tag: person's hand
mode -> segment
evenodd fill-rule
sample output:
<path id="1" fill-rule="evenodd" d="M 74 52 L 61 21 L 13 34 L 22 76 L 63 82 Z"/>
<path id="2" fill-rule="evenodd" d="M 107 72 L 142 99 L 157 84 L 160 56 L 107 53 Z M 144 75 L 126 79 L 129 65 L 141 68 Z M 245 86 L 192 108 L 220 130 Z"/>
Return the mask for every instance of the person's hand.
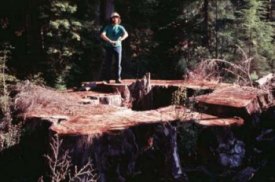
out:
<path id="1" fill-rule="evenodd" d="M 115 44 L 120 44 L 122 41 L 122 37 L 119 37 L 115 42 Z"/>
<path id="2" fill-rule="evenodd" d="M 117 44 L 116 43 L 116 41 L 110 40 L 109 43 L 113 45 Z"/>
<path id="3" fill-rule="evenodd" d="M 112 41 L 109 41 L 109 43 L 115 46 L 116 45 L 120 43 L 122 41 L 119 39 L 115 41 L 110 40 Z"/>

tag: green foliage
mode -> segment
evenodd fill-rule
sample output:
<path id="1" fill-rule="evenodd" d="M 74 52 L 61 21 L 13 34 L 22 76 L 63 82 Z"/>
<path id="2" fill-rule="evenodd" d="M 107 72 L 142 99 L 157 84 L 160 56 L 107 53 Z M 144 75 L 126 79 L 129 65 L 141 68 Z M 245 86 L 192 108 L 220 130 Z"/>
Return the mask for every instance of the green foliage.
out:
<path id="1" fill-rule="evenodd" d="M 198 63 L 205 59 L 214 58 L 223 58 L 227 59 L 230 54 L 232 57 L 232 47 L 233 43 L 232 32 L 232 22 L 234 19 L 234 7 L 231 1 L 216 1 L 209 1 L 207 12 L 204 8 L 206 1 L 195 1 L 186 3 L 182 15 L 179 17 L 186 23 L 182 24 L 182 27 L 185 31 L 185 36 L 181 40 L 177 46 L 176 52 L 180 53 L 180 58 L 178 62 L 178 68 L 182 74 L 183 73 L 194 68 Z"/>
<path id="2" fill-rule="evenodd" d="M 19 124 L 9 124 L 7 131 L 4 131 L 0 132 L 0 151 L 1 151 L 14 145 L 19 143 L 20 141 L 21 136 L 22 132 L 22 123 L 17 123 Z"/>
<path id="3" fill-rule="evenodd" d="M 186 156 L 186 153 L 188 156 L 193 155 L 194 155 L 197 150 L 197 146 L 198 138 L 200 130 L 198 126 L 194 123 L 190 122 L 183 122 L 177 126 L 178 136 L 178 141 L 180 152 L 183 155 L 181 156 Z"/>
<path id="4" fill-rule="evenodd" d="M 118 0 L 113 1 L 115 8 L 122 16 L 122 23 L 128 31 L 130 36 L 124 43 L 123 72 L 128 77 L 140 77 L 147 72 L 151 72 L 153 78 L 179 78 L 203 60 L 212 58 L 221 59 L 238 64 L 239 56 L 238 47 L 242 48 L 248 56 L 253 57 L 252 70 L 259 76 L 265 72 L 274 70 L 274 25 L 267 20 L 268 0 L 211 1 L 203 0 L 133 0 L 129 1 Z M 102 46 L 99 39 L 100 28 L 104 26 L 101 21 L 106 12 L 103 1 L 51 0 L 53 1 L 39 1 L 39 3 L 27 2 L 34 8 L 25 12 L 31 19 L 23 18 L 19 21 L 13 20 L 18 18 L 17 14 L 1 18 L 0 34 L 7 38 L 15 47 L 16 56 L 9 63 L 17 74 L 22 78 L 40 73 L 50 85 L 64 88 L 72 86 L 82 81 L 97 79 L 104 58 Z M 24 3 L 14 4 L 14 9 L 25 9 Z M 37 19 L 39 13 L 39 21 Z"/>
<path id="5" fill-rule="evenodd" d="M 175 91 L 172 95 L 172 104 L 179 105 L 187 106 L 186 105 L 186 103 L 188 99 L 187 95 L 187 91 L 186 88 L 182 88 L 180 87 L 179 89 Z"/>
<path id="6" fill-rule="evenodd" d="M 99 32 L 100 26 L 95 23 L 96 7 L 96 2 L 72 1 L 55 0 L 50 2 L 50 4 L 44 4 L 41 8 L 40 18 L 45 22 L 44 27 L 44 33 L 43 33 L 45 42 L 44 47 L 45 51 L 47 54 L 47 60 L 46 64 L 48 68 L 44 73 L 47 82 L 51 85 L 59 89 L 65 89 L 69 86 L 74 86 L 85 80 L 91 80 L 100 67 L 100 62 L 103 58 L 102 50 L 100 49 L 99 38 Z"/>
<path id="7" fill-rule="evenodd" d="M 61 75 L 57 77 L 55 83 L 55 88 L 59 90 L 66 90 L 66 84 L 64 78 L 64 77 L 65 76 Z"/>
<path id="8" fill-rule="evenodd" d="M 255 81 L 259 79 L 259 77 L 255 71 L 254 71 L 250 74 L 251 80 Z"/>
<path id="9" fill-rule="evenodd" d="M 45 85 L 46 85 L 46 83 L 44 79 L 43 75 L 40 71 L 39 73 L 32 75 L 31 74 L 28 78 L 29 81 L 35 85 L 42 85 L 40 86 Z"/>
<path id="10" fill-rule="evenodd" d="M 10 59 L 11 55 L 11 50 L 14 48 L 8 43 L 3 43 L 0 48 L 0 71 L 1 69 L 0 76 L 0 114 L 1 112 L 0 119 L 0 127 L 1 125 L 0 134 L 0 151 L 18 143 L 21 135 L 21 124 L 13 124 L 12 122 L 10 106 L 11 104 L 11 99 L 9 96 L 8 87 L 11 83 L 15 83 L 17 81 L 15 77 L 11 75 L 8 74 L 7 66 L 6 64 L 9 59 Z"/>
<path id="11" fill-rule="evenodd" d="M 184 122 L 179 122 L 177 126 L 178 138 L 180 153 L 184 155 L 191 155 L 195 153 L 196 151 L 197 141 L 198 139 L 199 129 L 194 122 L 186 122 L 182 121 Z M 186 88 L 181 88 L 179 89 L 173 93 L 172 98 L 172 104 L 184 106 L 189 106 L 187 107 L 192 108 L 194 103 L 190 102 L 189 98 L 188 100 L 187 92 Z M 185 112 L 187 113 L 175 113 L 179 116 L 178 117 L 180 121 L 185 115 L 189 114 L 190 110 L 186 108 Z"/>
<path id="12" fill-rule="evenodd" d="M 10 60 L 11 54 L 11 50 L 14 48 L 8 43 L 4 43 L 1 45 L 0 54 L 0 106 L 2 115 L 6 115 L 9 114 L 9 102 L 8 87 L 9 83 L 14 83 L 16 80 L 17 79 L 13 76 L 8 74 L 7 69 L 7 62 L 9 58 Z"/>
<path id="13" fill-rule="evenodd" d="M 49 72 L 46 74 L 49 75 L 49 82 L 56 86 L 60 88 L 66 88 L 66 81 L 70 75 L 70 71 L 74 62 L 78 61 L 79 57 L 82 53 L 81 46 L 81 39 L 82 23 L 77 19 L 76 15 L 77 7 L 76 3 L 71 3 L 68 1 L 55 0 L 50 2 L 50 6 L 44 6 L 42 12 L 44 13 L 42 17 L 48 21 L 47 28 L 45 31 L 45 47 L 48 56 L 49 62 L 48 61 Z"/>
<path id="14" fill-rule="evenodd" d="M 53 12 L 55 16 L 61 16 L 63 14 L 67 14 L 69 15 L 75 13 L 77 9 L 77 7 L 74 3 L 74 5 L 72 5 L 68 2 L 64 1 L 52 1 L 51 7 L 51 11 Z"/>
<path id="15" fill-rule="evenodd" d="M 153 76 L 169 78 L 177 77 L 191 69 L 202 60 L 212 58 L 217 58 L 235 62 L 240 55 L 236 51 L 239 46 L 245 50 L 249 44 L 245 43 L 239 44 L 242 38 L 237 35 L 240 31 L 238 27 L 244 23 L 237 21 L 238 16 L 235 12 L 240 8 L 238 3 L 231 1 L 204 1 L 200 0 L 183 2 L 178 0 L 174 1 L 155 1 L 148 0 L 144 1 L 133 1 L 129 2 L 121 1 L 116 1 L 116 6 L 119 11 L 123 12 L 127 12 L 124 21 L 130 29 L 130 59 L 139 64 L 132 64 L 140 70 L 150 71 Z M 256 16 L 262 25 L 258 29 L 264 28 L 270 32 L 262 32 L 261 36 L 256 35 L 262 43 L 258 42 L 260 50 L 256 52 L 262 52 L 261 59 L 266 62 L 269 60 L 268 66 L 265 67 L 269 69 L 273 58 L 270 56 L 274 51 L 274 46 L 271 46 L 273 39 L 271 35 L 269 23 L 262 19 L 260 14 L 254 15 L 248 12 L 245 17 Z M 208 7 L 207 12 L 204 7 L 206 2 Z M 249 36 L 248 31 L 244 35 Z M 145 33 L 150 31 L 150 34 Z M 254 59 L 259 60 L 259 57 Z M 251 7 L 248 9 L 252 11 Z"/>
<path id="16" fill-rule="evenodd" d="M 243 5 L 239 7 L 239 11 L 237 13 L 237 19 L 235 27 L 236 31 L 234 35 L 236 39 L 238 45 L 244 49 L 248 54 L 249 57 L 254 57 L 254 62 L 251 68 L 260 74 L 264 74 L 272 69 L 274 72 L 273 64 L 275 57 L 275 53 L 274 38 L 275 34 L 273 25 L 264 15 L 268 12 L 265 4 L 269 1 L 251 0 L 244 0 Z"/>

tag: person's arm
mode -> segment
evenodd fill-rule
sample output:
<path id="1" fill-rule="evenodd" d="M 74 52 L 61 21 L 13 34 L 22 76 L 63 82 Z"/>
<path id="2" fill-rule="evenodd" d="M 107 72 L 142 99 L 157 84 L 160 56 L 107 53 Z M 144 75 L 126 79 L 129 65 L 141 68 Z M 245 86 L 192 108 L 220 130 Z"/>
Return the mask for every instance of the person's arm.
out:
<path id="1" fill-rule="evenodd" d="M 126 30 L 121 38 L 120 36 L 120 40 L 123 41 L 128 37 L 128 32 Z"/>
<path id="2" fill-rule="evenodd" d="M 114 41 L 113 41 L 106 36 L 106 32 L 104 31 L 103 31 L 100 36 L 103 40 L 111 44 L 114 44 L 116 42 Z"/>
<path id="3" fill-rule="evenodd" d="M 126 31 L 124 27 L 122 27 L 123 34 L 119 39 L 120 41 L 124 41 L 128 36 L 128 32 Z"/>

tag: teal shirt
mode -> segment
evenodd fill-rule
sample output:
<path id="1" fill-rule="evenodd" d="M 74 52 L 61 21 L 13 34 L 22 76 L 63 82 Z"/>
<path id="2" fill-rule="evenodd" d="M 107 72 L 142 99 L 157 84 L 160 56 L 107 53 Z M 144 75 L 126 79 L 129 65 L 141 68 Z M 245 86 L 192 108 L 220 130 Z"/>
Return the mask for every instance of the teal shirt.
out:
<path id="1" fill-rule="evenodd" d="M 103 32 L 105 32 L 107 37 L 113 41 L 117 41 L 116 44 L 112 45 L 113 44 L 107 43 L 106 47 L 107 46 L 111 47 L 120 47 L 122 46 L 121 41 L 118 41 L 118 38 L 124 35 L 126 32 L 125 28 L 121 25 L 114 25 L 110 24 L 112 25 L 107 25 L 103 30 Z"/>

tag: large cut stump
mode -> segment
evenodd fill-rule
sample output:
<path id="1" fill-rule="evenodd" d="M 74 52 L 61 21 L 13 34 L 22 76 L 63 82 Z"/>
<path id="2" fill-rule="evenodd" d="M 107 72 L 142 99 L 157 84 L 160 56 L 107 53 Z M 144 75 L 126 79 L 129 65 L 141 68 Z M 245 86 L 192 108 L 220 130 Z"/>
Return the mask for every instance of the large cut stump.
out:
<path id="1" fill-rule="evenodd" d="M 269 91 L 262 90 L 250 87 L 231 86 L 233 87 L 229 87 L 222 89 L 217 89 L 212 93 L 195 97 L 196 104 L 199 111 L 208 113 L 213 114 L 217 116 L 224 117 L 230 117 L 237 116 L 245 118 L 250 118 L 251 115 L 259 113 L 271 106 L 273 101 L 273 97 Z"/>
<path id="2" fill-rule="evenodd" d="M 90 107 L 90 114 L 84 116 L 76 114 L 71 116 L 65 115 L 34 113 L 27 115 L 26 124 L 31 121 L 29 127 L 34 128 L 45 122 L 49 123 L 50 137 L 57 133 L 63 140 L 63 147 L 69 151 L 74 165 L 81 167 L 90 159 L 93 159 L 94 165 L 100 176 L 100 181 L 128 181 L 130 178 L 152 180 L 161 178 L 170 179 L 180 179 L 186 176 L 182 170 L 178 154 L 177 139 L 176 122 L 194 122 L 199 125 L 208 126 L 225 126 L 242 125 L 244 121 L 240 118 L 220 118 L 206 114 L 191 112 L 187 108 L 176 106 L 171 106 L 154 110 L 144 111 L 134 111 L 129 109 L 103 105 L 98 105 Z M 135 174 L 139 171 L 143 171 L 140 175 Z M 145 166 L 150 164 L 151 167 Z"/>
<path id="3" fill-rule="evenodd" d="M 89 159 L 93 159 L 95 167 L 100 175 L 100 181 L 124 181 L 134 177 L 141 180 L 145 178 L 143 174 L 149 175 L 144 179 L 151 181 L 158 178 L 179 179 L 185 176 L 180 163 L 177 146 L 177 134 L 175 126 L 177 122 L 194 122 L 199 125 L 208 126 L 223 126 L 242 125 L 244 121 L 240 118 L 220 118 L 216 116 L 194 112 L 183 107 L 179 106 L 172 106 L 146 111 L 134 111 L 125 107 L 119 107 L 111 105 L 97 104 L 91 104 L 83 102 L 83 98 L 88 98 L 93 95 L 93 91 L 77 92 L 60 92 L 30 85 L 23 86 L 15 98 L 17 111 L 24 120 L 26 126 L 29 130 L 38 131 L 39 127 L 44 126 L 43 130 L 48 131 L 48 136 L 59 135 L 63 140 L 63 147 L 69 151 L 73 164 L 82 167 Z M 147 168 L 143 164 L 145 160 L 147 164 L 151 164 L 151 167 Z M 47 142 L 48 139 L 41 139 Z M 39 146 L 31 145 L 34 148 Z M 141 175 L 138 171 L 142 171 Z"/>
<path id="4" fill-rule="evenodd" d="M 215 89 L 222 88 L 230 86 L 230 84 L 221 83 L 212 81 L 192 80 L 186 80 L 188 81 L 180 80 L 151 80 L 147 76 L 142 79 L 132 80 L 131 79 L 123 80 L 121 84 L 117 84 L 112 81 L 108 84 L 101 82 L 82 82 L 82 90 L 91 90 L 95 92 L 110 94 L 115 93 L 121 95 L 122 101 L 122 105 L 130 106 L 133 110 L 147 110 L 172 105 L 172 97 L 174 92 L 180 89 L 186 89 L 187 96 L 199 95 L 213 92 Z"/>
<path id="5" fill-rule="evenodd" d="M 188 160 L 192 162 L 199 160 L 208 167 L 225 167 L 234 169 L 242 166 L 246 152 L 245 142 L 250 136 L 241 137 L 235 132 L 247 132 L 244 123 L 255 114 L 260 113 L 272 104 L 273 99 L 270 92 L 249 87 L 241 87 L 215 82 L 195 80 L 150 80 L 148 76 L 139 80 L 123 80 L 123 84 L 96 82 L 89 82 L 83 83 L 82 91 L 67 91 L 61 92 L 27 84 L 23 85 L 11 93 L 14 97 L 14 106 L 13 110 L 21 121 L 23 118 L 25 129 L 29 134 L 20 145 L 24 146 L 23 155 L 18 155 L 22 164 L 34 157 L 34 163 L 26 166 L 26 170 L 35 172 L 37 178 L 42 175 L 40 171 L 45 171 L 49 174 L 48 168 L 43 167 L 43 154 L 50 152 L 49 138 L 57 135 L 63 140 L 62 151 L 68 151 L 73 164 L 80 168 L 92 159 L 100 181 L 188 181 L 181 164 L 188 165 Z M 186 107 L 171 104 L 174 91 L 184 91 L 184 98 L 194 102 L 186 102 Z M 6 168 L 0 165 L 0 171 L 4 174 L 14 168 L 15 162 L 3 162 L 13 167 Z M 191 161 L 189 155 L 182 155 L 192 145 L 196 155 Z M 12 178 L 10 173 L 4 181 L 19 181 Z M 187 108 L 195 105 L 196 111 Z M 0 159 L 6 159 L 5 154 Z M 80 178 L 84 181 L 85 175 Z M 19 154 L 17 149 L 14 154 Z M 208 169 L 203 169 L 204 174 Z"/>

